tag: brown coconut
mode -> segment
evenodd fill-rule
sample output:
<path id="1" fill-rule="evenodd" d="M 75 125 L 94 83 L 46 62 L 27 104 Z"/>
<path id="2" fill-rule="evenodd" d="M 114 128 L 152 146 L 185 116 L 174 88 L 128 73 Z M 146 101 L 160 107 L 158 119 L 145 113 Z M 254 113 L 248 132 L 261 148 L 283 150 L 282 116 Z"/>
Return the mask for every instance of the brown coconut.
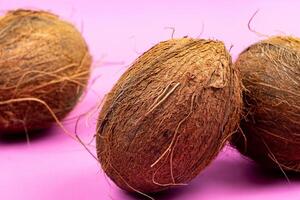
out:
<path id="1" fill-rule="evenodd" d="M 237 147 L 240 152 L 267 167 L 275 168 L 283 170 L 300 171 L 300 39 L 286 36 L 276 36 L 259 42 L 250 46 L 241 53 L 235 64 L 237 68 L 239 68 L 241 72 L 242 81 L 245 87 L 244 98 L 245 106 L 244 113 L 245 117 L 241 123 L 242 132 L 234 136 L 232 143 Z"/>
<path id="2" fill-rule="evenodd" d="M 63 118 L 66 114 L 70 112 L 78 100 L 86 85 L 88 80 L 91 61 L 87 46 L 81 35 L 74 26 L 62 20 L 57 16 L 50 13 L 42 11 L 16 10 L 7 13 L 4 17 L 0 18 L 0 131 L 11 132 L 9 131 L 17 132 L 27 130 L 40 129 L 48 127 L 54 120 L 54 115 L 59 119 Z"/>
<path id="3" fill-rule="evenodd" d="M 184 38 L 182 39 L 173 39 L 159 43 L 139 57 L 133 64 L 122 76 L 107 96 L 100 114 L 97 132 L 97 154 L 104 171 L 120 188 L 130 191 L 149 193 L 163 190 L 172 186 L 186 184 L 196 176 L 216 157 L 230 136 L 235 130 L 239 121 L 240 112 L 242 103 L 240 81 L 238 72 L 232 67 L 231 58 L 223 43 L 219 41 L 199 39 Z"/>

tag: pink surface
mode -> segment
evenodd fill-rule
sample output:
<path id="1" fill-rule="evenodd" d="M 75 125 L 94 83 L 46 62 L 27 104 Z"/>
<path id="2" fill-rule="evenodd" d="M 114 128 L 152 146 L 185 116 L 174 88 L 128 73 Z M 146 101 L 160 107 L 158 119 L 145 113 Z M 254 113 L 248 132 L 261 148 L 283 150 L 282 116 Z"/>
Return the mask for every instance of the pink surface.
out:
<path id="1" fill-rule="evenodd" d="M 204 23 L 204 31 L 200 37 L 204 38 L 213 38 L 223 40 L 228 47 L 234 45 L 231 51 L 234 59 L 240 51 L 253 42 L 262 39 L 247 30 L 247 23 L 252 14 L 259 8 L 260 11 L 253 21 L 253 26 L 262 33 L 270 35 L 282 33 L 300 36 L 299 19 L 300 1 L 261 1 L 257 0 L 249 1 L 187 1 L 143 1 L 139 0 L 119 1 L 115 0 L 105 1 L 77 1 L 65 0 L 23 1 L 12 0 L 0 2 L 2 12 L 15 8 L 28 8 L 49 10 L 74 23 L 83 33 L 90 47 L 91 52 L 94 58 L 94 66 L 93 77 L 99 77 L 90 88 L 86 97 L 67 118 L 71 118 L 88 110 L 99 103 L 125 69 L 138 55 L 159 41 L 169 39 L 172 31 L 164 27 L 176 27 L 175 37 L 189 36 L 196 37 L 200 34 Z M 18 200 L 22 199 L 39 200 L 67 199 L 78 200 L 127 200 L 141 198 L 124 193 L 106 178 L 96 161 L 86 152 L 82 146 L 71 139 L 62 132 L 60 128 L 54 126 L 46 132 L 31 136 L 30 145 L 22 138 L 0 136 L 0 200 Z M 300 178 L 291 178 L 290 183 L 280 176 L 275 177 L 263 171 L 252 162 L 241 157 L 232 148 L 226 148 L 210 166 L 205 170 L 188 186 L 166 192 L 155 196 L 156 199 L 193 200 L 253 199 L 274 200 L 300 200 Z M 98 111 L 81 119 L 77 131 L 80 137 L 87 142 L 94 134 Z M 65 125 L 69 131 L 74 132 L 75 120 L 65 120 Z M 96 148 L 90 147 L 94 153 Z"/>

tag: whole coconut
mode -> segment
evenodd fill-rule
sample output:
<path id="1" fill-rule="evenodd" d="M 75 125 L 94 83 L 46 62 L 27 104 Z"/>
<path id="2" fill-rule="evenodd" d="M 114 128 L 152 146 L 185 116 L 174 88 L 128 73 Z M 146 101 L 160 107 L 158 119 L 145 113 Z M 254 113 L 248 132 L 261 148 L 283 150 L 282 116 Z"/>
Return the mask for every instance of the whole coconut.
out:
<path id="1" fill-rule="evenodd" d="M 4 17 L 0 18 L 0 131 L 9 132 L 22 132 L 25 130 L 30 130 L 46 128 L 55 120 L 54 115 L 59 119 L 63 118 L 66 114 L 70 112 L 78 100 L 87 83 L 89 75 L 91 60 L 86 43 L 80 34 L 73 25 L 61 20 L 55 15 L 43 11 L 15 10 L 7 13 Z"/>
<path id="2" fill-rule="evenodd" d="M 286 36 L 278 36 L 264 40 L 252 45 L 241 53 L 235 64 L 241 71 L 242 81 L 246 89 L 244 93 L 245 110 L 244 111 L 245 117 L 241 123 L 241 127 L 243 134 L 239 133 L 234 136 L 232 142 L 240 152 L 267 167 L 275 168 L 283 170 L 300 171 L 300 39 Z"/>
<path id="3" fill-rule="evenodd" d="M 134 63 L 122 76 L 108 95 L 101 111 L 97 128 L 97 153 L 104 172 L 121 188 L 125 190 L 148 193 L 163 190 L 171 186 L 185 184 L 192 179 L 215 158 L 238 125 L 242 102 L 240 78 L 236 70 L 232 68 L 231 58 L 223 43 L 218 41 L 199 39 L 184 38 L 182 39 L 174 39 L 162 42 L 156 45 L 139 57 Z"/>

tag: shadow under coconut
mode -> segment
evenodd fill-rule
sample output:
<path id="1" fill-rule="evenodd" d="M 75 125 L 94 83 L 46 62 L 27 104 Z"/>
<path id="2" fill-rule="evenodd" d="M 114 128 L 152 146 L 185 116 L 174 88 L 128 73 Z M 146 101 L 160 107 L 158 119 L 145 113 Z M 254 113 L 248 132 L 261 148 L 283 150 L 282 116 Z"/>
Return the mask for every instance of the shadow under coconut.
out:
<path id="1" fill-rule="evenodd" d="M 175 200 L 188 199 L 193 196 L 202 196 L 201 193 L 203 193 L 203 199 L 206 194 L 211 193 L 218 195 L 219 194 L 221 195 L 227 192 L 242 191 L 256 190 L 258 187 L 262 190 L 267 190 L 280 185 L 284 185 L 288 186 L 289 182 L 288 181 L 282 172 L 263 169 L 257 164 L 240 156 L 228 157 L 223 153 L 219 157 L 196 178 L 186 186 L 174 188 L 161 192 L 149 195 L 157 200 Z M 291 183 L 300 183 L 300 174 L 290 173 L 286 173 Z M 148 199 L 143 196 L 131 193 L 125 193 L 133 199 Z"/>
<path id="2" fill-rule="evenodd" d="M 262 168 L 261 171 L 267 178 L 269 178 L 277 180 L 285 180 L 287 182 L 299 182 L 300 184 L 300 172 L 286 171 L 284 171 L 284 174 L 281 170 L 277 169 L 278 170 Z"/>
<path id="3" fill-rule="evenodd" d="M 170 200 L 175 198 L 173 197 L 180 196 L 180 193 L 184 192 L 184 190 L 181 186 L 181 188 L 174 188 L 167 190 L 162 191 L 157 193 L 147 194 L 148 195 L 156 200 Z M 120 191 L 125 193 L 125 196 L 130 197 L 132 197 L 132 199 L 147 200 L 149 200 L 149 198 L 140 194 L 134 193 L 132 192 L 122 191 Z"/>
<path id="4" fill-rule="evenodd" d="M 48 129 L 43 129 L 31 131 L 27 134 L 24 132 L 0 132 L 0 145 L 7 145 L 25 143 L 30 143 L 43 139 L 50 137 L 52 128 L 46 128 Z"/>

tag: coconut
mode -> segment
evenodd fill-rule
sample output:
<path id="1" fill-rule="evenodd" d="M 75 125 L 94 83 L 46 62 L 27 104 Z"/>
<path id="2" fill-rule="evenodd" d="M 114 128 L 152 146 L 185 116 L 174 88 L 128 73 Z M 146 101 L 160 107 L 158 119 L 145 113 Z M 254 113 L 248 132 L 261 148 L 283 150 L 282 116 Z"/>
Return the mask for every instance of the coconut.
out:
<path id="1" fill-rule="evenodd" d="M 243 84 L 245 88 L 244 95 L 245 108 L 244 109 L 244 117 L 241 123 L 241 132 L 233 137 L 232 143 L 241 152 L 245 155 L 260 163 L 267 168 L 270 168 L 300 172 L 300 39 L 286 36 L 276 36 L 259 42 L 250 46 L 240 54 L 235 64 L 240 70 Z"/>
<path id="2" fill-rule="evenodd" d="M 45 11 L 16 10 L 7 13 L 4 17 L 0 18 L 0 131 L 9 132 L 20 132 L 46 128 L 50 126 L 55 120 L 61 119 L 72 110 L 86 86 L 89 75 L 91 60 L 86 43 L 75 27 L 67 22 L 60 20 L 58 16 Z"/>
<path id="3" fill-rule="evenodd" d="M 124 73 L 104 100 L 97 127 L 97 155 L 104 171 L 120 188 L 129 191 L 148 193 L 160 191 L 173 186 L 185 184 L 191 180 L 213 160 L 220 151 L 230 136 L 235 130 L 239 121 L 242 102 L 241 91 L 241 85 L 238 72 L 232 67 L 231 58 L 223 43 L 219 41 L 187 38 L 173 39 L 159 43 L 139 57 L 128 70 Z"/>

